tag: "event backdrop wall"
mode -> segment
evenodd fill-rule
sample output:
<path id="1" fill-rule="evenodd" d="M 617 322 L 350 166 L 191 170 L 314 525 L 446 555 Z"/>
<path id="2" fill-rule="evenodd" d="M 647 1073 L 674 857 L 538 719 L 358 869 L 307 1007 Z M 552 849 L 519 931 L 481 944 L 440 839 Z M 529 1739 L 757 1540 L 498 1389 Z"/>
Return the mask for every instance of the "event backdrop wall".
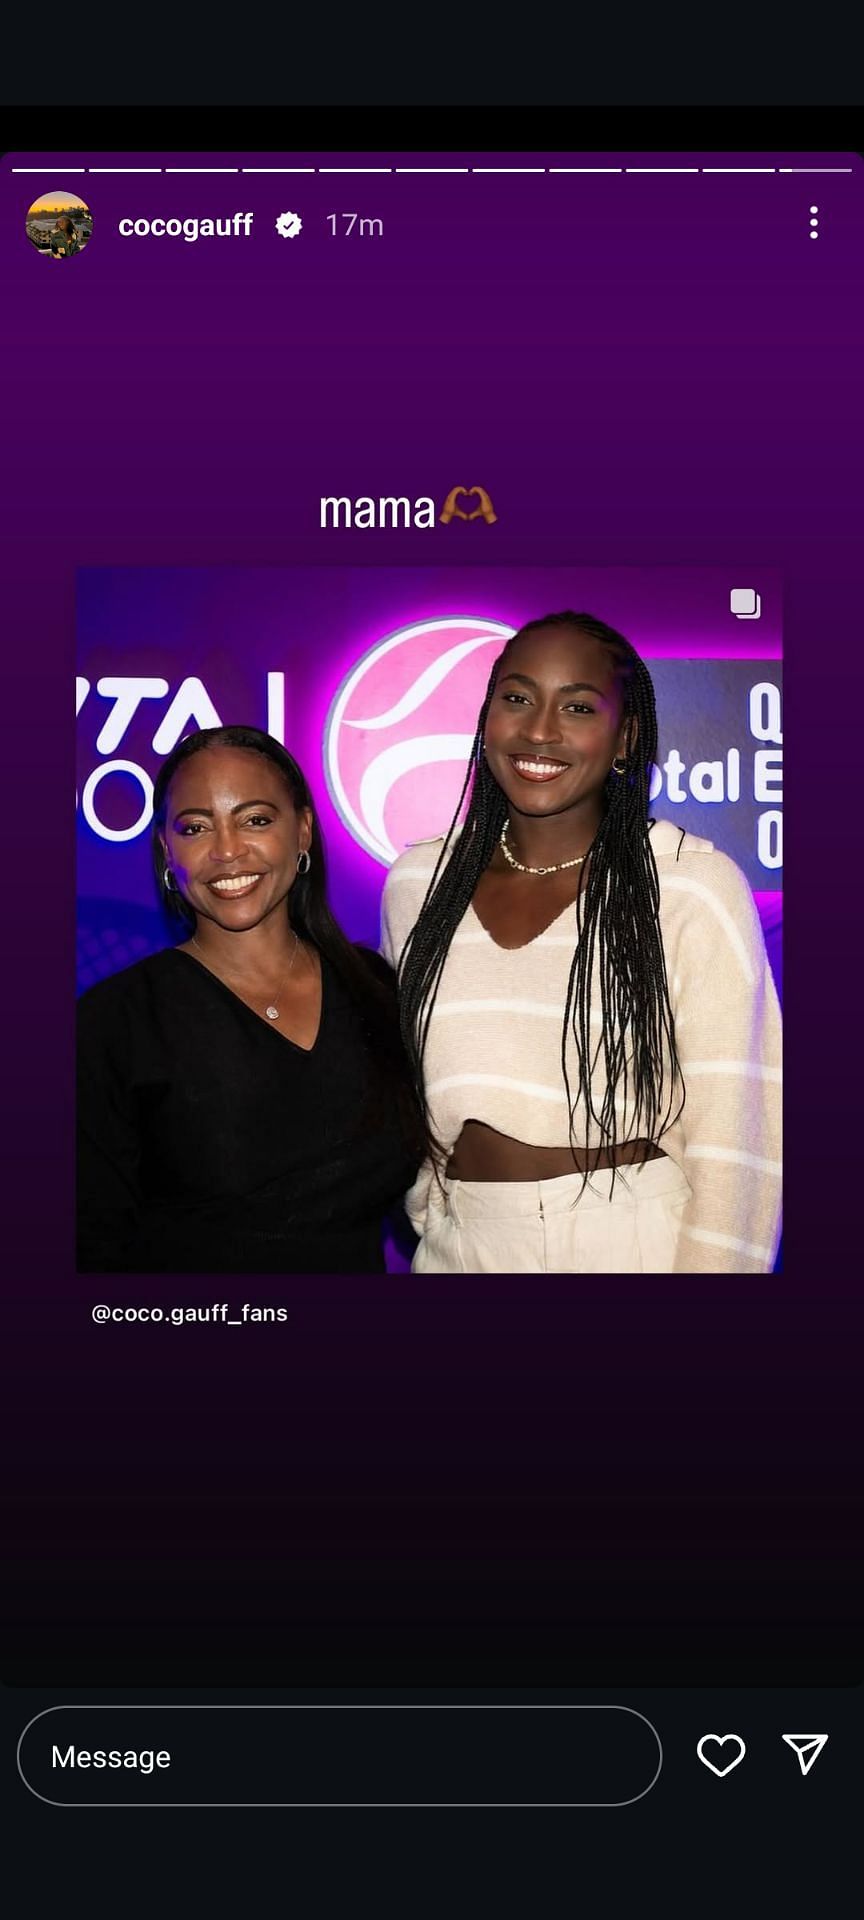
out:
<path id="1" fill-rule="evenodd" d="M 409 841 L 442 832 L 453 814 L 489 669 L 509 633 L 528 619 L 567 608 L 591 612 L 625 633 L 650 664 L 657 691 L 660 745 L 652 791 L 654 811 L 717 843 L 741 865 L 753 889 L 779 987 L 782 908 L 782 800 L 781 609 L 779 580 L 768 569 L 562 569 L 467 567 L 429 570 L 369 566 L 259 570 L 83 570 L 79 573 L 77 670 L 78 990 L 180 936 L 166 925 L 157 903 L 149 853 L 152 783 L 160 763 L 178 739 L 198 726 L 237 723 L 266 727 L 289 747 L 310 779 L 327 848 L 333 907 L 352 938 L 377 946 L 380 894 L 387 865 Z"/>

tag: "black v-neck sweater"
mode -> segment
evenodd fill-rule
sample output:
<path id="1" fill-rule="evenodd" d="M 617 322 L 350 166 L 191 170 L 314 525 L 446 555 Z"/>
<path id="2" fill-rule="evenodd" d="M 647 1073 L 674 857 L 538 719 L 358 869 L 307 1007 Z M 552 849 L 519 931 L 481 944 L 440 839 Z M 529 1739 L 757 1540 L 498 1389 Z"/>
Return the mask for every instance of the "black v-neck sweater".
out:
<path id="1" fill-rule="evenodd" d="M 78 1271 L 291 1273 L 383 1271 L 382 1218 L 410 1184 L 417 1168 L 360 1013 L 332 964 L 322 957 L 322 1006 L 318 1036 L 307 1052 L 272 1028 L 191 955 L 169 948 L 92 987 L 78 1002 Z"/>

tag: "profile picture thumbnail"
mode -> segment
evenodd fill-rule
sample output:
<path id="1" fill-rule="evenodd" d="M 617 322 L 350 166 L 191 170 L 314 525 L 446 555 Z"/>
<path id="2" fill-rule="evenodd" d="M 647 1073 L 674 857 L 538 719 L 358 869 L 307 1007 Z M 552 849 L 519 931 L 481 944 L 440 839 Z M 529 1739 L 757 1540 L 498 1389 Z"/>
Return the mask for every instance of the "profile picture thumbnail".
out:
<path id="1" fill-rule="evenodd" d="M 41 253 L 54 259 L 64 259 L 81 252 L 90 240 L 92 233 L 92 217 L 86 203 L 78 196 L 63 190 L 43 193 L 30 207 L 26 217 L 27 236 L 33 246 Z"/>

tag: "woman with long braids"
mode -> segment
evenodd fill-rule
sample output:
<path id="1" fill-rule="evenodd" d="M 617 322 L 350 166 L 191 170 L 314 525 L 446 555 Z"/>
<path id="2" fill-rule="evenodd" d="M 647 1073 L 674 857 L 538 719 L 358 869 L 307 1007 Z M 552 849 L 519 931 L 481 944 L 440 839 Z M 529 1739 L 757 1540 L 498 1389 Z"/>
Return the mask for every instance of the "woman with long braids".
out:
<path id="1" fill-rule="evenodd" d="M 378 955 L 350 945 L 327 906 L 323 854 L 307 783 L 297 763 L 273 737 L 249 727 L 204 729 L 183 739 L 161 767 L 154 791 L 153 853 L 160 895 L 186 938 L 92 987 L 79 1001 L 79 1270 L 86 1271 L 281 1273 L 383 1271 L 381 1224 L 416 1172 L 422 1146 L 416 1102 L 399 1033 L 395 979 Z"/>
<path id="2" fill-rule="evenodd" d="M 750 889 L 738 867 L 710 843 L 648 816 L 648 784 L 658 745 L 654 693 L 648 670 L 626 638 L 589 614 L 566 612 L 530 622 L 509 639 L 492 672 L 455 821 L 442 841 L 420 844 L 396 860 L 385 887 L 382 952 L 399 971 L 402 1029 L 427 1117 L 429 1153 L 405 1206 L 421 1239 L 412 1266 L 419 1272 L 764 1272 L 775 1263 L 780 1207 L 780 1022 L 777 998 Z"/>

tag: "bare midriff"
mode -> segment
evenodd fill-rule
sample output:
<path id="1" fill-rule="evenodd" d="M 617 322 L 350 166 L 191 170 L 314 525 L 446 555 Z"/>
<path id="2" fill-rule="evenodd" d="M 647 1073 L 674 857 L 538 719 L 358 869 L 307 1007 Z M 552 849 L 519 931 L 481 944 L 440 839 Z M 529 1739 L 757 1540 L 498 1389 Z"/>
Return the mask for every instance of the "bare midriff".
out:
<path id="1" fill-rule="evenodd" d="M 446 1170 L 448 1179 L 477 1182 L 533 1182 L 557 1178 L 574 1173 L 637 1164 L 664 1156 L 663 1150 L 647 1139 L 625 1142 L 613 1149 L 580 1149 L 536 1147 L 503 1135 L 477 1120 L 469 1120 L 464 1125 Z"/>

